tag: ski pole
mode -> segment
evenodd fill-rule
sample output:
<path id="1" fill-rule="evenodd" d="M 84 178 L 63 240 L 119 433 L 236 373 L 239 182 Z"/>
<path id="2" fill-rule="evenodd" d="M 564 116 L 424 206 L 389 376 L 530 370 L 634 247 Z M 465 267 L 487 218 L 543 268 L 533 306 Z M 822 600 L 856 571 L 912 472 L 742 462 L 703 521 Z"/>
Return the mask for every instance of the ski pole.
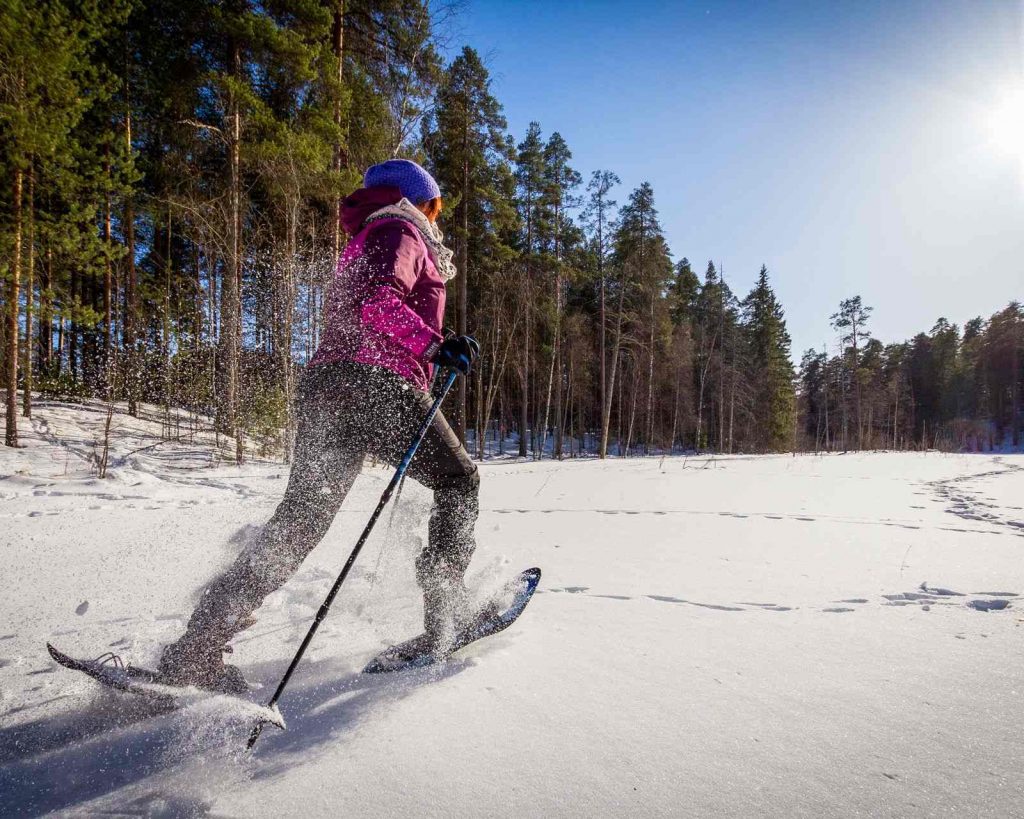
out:
<path id="1" fill-rule="evenodd" d="M 395 503 L 393 504 L 392 511 L 388 526 L 390 528 L 394 521 L 395 515 L 397 511 L 405 481 L 406 476 L 403 475 L 397 487 L 395 495 Z M 431 385 L 430 392 L 433 395 L 443 381 L 441 370 L 438 368 Z"/>
<path id="2" fill-rule="evenodd" d="M 452 369 L 448 374 L 439 393 L 421 424 L 414 438 L 402 458 L 397 468 L 335 582 L 317 613 L 309 629 L 267 706 L 270 710 L 275 708 L 291 677 L 321 623 L 325 618 L 336 596 L 384 508 L 404 476 L 441 406 L 457 377 L 459 371 Z M 253 727 L 246 749 L 251 749 L 261 734 L 264 722 L 260 721 Z"/>

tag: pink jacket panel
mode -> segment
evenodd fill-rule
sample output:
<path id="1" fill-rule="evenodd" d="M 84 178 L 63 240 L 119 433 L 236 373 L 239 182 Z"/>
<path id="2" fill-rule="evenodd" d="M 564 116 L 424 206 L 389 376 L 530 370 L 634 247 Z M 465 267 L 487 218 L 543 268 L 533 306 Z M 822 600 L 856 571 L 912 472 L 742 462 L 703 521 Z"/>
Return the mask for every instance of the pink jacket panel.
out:
<path id="1" fill-rule="evenodd" d="M 416 227 L 406 220 L 396 218 L 376 220 L 356 234 L 342 255 L 328 296 L 323 339 L 311 362 L 311 366 L 338 361 L 350 361 L 387 368 L 404 378 L 419 389 L 428 390 L 432 368 L 429 361 L 442 338 L 441 331 L 445 305 L 445 286 Z"/>

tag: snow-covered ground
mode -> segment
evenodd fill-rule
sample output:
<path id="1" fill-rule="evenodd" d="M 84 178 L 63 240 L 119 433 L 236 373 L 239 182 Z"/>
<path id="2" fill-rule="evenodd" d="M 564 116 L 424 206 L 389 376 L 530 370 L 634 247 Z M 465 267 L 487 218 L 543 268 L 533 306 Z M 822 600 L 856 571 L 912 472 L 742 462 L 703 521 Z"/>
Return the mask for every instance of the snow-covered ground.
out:
<path id="1" fill-rule="evenodd" d="M 487 589 L 528 565 L 544 568 L 541 590 L 518 623 L 436 669 L 386 678 L 361 677 L 359 670 L 380 647 L 419 631 L 420 606 L 410 564 L 424 538 L 429 496 L 409 485 L 394 516 L 387 513 L 281 703 L 289 730 L 268 729 L 251 757 L 241 752 L 248 729 L 209 704 L 161 715 L 56 665 L 46 656 L 45 641 L 80 656 L 113 651 L 140 664 L 153 663 L 161 644 L 179 634 L 198 587 L 237 552 L 283 493 L 288 467 L 254 460 L 237 469 L 214 458 L 209 432 L 161 444 L 159 412 L 146 422 L 115 414 L 110 477 L 100 480 L 90 462 L 105 419 L 102 407 L 41 404 L 21 451 L 0 450 L 0 815 L 74 814 L 184 816 L 851 816 L 1024 816 L 1024 457 L 927 454 L 747 457 L 485 464 L 473 579 Z M 259 622 L 235 641 L 234 660 L 267 698 L 388 478 L 386 470 L 367 469 L 325 541 L 290 583 L 259 611 Z"/>

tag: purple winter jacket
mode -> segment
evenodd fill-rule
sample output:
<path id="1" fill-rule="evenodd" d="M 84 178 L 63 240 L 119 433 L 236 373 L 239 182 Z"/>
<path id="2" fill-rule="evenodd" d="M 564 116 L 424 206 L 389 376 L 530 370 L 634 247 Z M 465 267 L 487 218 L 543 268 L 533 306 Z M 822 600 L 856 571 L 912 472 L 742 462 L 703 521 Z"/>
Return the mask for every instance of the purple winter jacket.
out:
<path id="1" fill-rule="evenodd" d="M 429 361 L 443 337 L 441 331 L 445 306 L 445 285 L 417 228 L 407 220 L 394 218 L 376 220 L 364 227 L 367 218 L 379 209 L 400 202 L 401 194 L 397 187 L 380 186 L 360 189 L 343 200 L 341 208 L 342 225 L 352 238 L 340 258 L 326 306 L 324 336 L 309 365 L 347 361 L 383 367 L 396 373 L 421 390 L 428 390 L 432 368 Z"/>

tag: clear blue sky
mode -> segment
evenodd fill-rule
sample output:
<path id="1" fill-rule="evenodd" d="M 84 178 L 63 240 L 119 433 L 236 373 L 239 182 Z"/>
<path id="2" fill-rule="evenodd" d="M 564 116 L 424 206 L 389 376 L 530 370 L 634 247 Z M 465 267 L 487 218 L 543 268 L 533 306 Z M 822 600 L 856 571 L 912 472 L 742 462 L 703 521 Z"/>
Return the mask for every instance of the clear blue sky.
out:
<path id="1" fill-rule="evenodd" d="M 650 181 L 675 260 L 687 255 L 700 275 L 710 258 L 723 264 L 726 278 L 739 297 L 747 293 L 762 262 L 767 264 L 787 314 L 796 361 L 806 347 L 836 344 L 828 320 L 841 298 L 859 293 L 875 310 L 871 328 L 882 341 L 900 340 L 931 327 L 939 315 L 959 324 L 978 314 L 987 316 L 1013 299 L 1024 300 L 1024 11 L 1020 2 L 897 2 L 578 2 L 494 2 L 467 0 L 452 25 L 450 54 L 469 44 L 480 52 L 492 73 L 494 93 L 504 106 L 511 133 L 519 140 L 532 119 L 565 137 L 584 176 L 601 167 L 621 176 L 620 204 L 641 181 Z"/>

